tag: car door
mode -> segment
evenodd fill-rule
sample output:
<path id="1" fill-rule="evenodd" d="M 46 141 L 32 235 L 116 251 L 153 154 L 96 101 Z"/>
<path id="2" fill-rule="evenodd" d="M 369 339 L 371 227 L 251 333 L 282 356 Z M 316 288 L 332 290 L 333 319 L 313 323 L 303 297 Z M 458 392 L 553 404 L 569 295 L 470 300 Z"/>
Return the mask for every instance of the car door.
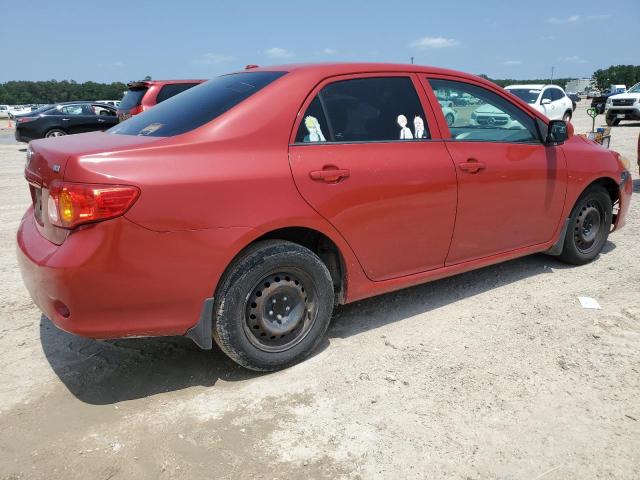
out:
<path id="1" fill-rule="evenodd" d="M 118 120 L 115 108 L 110 108 L 104 105 L 98 104 L 92 104 L 91 106 L 93 110 L 94 117 L 94 123 L 91 127 L 91 131 L 102 130 L 106 130 L 112 127 L 118 123 Z"/>
<path id="2" fill-rule="evenodd" d="M 433 111 L 426 101 L 424 91 L 416 88 L 418 79 L 410 74 L 389 74 L 341 76 L 325 80 L 310 94 L 298 114 L 289 149 L 290 163 L 296 186 L 305 200 L 337 229 L 350 245 L 368 277 L 373 280 L 382 280 L 411 274 L 443 266 L 452 236 L 456 205 L 456 174 L 451 158 L 438 132 Z"/>
<path id="3" fill-rule="evenodd" d="M 445 142 L 456 166 L 458 178 L 458 205 L 454 233 L 446 264 L 452 265 L 547 242 L 551 240 L 561 220 L 567 181 L 565 160 L 560 147 L 543 145 L 534 119 L 503 95 L 480 84 L 449 79 L 445 76 L 432 76 L 424 83 L 427 89 L 467 93 L 475 98 L 482 108 L 500 111 L 509 119 L 499 124 L 479 124 L 471 119 L 473 111 L 458 107 L 456 125 L 448 128 L 449 134 Z M 441 114 L 439 120 L 442 130 L 448 129 Z"/>
<path id="4" fill-rule="evenodd" d="M 81 133 L 96 130 L 97 118 L 89 104 L 68 104 L 70 105 L 65 105 L 60 108 L 61 115 L 60 119 L 62 123 L 61 127 L 69 134 Z"/>
<path id="5" fill-rule="evenodd" d="M 556 109 L 557 103 L 554 103 L 554 96 L 552 87 L 544 89 L 540 98 L 540 102 L 542 109 L 542 113 L 546 115 L 550 119 L 557 119 L 557 114 Z"/>

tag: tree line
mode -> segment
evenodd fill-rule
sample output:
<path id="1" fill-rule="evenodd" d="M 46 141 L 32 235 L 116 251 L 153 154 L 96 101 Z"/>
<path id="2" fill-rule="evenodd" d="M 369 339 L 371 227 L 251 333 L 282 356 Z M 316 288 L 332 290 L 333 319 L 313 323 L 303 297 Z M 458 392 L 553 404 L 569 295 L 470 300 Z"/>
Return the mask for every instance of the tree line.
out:
<path id="1" fill-rule="evenodd" d="M 119 82 L 105 83 L 90 82 L 79 83 L 72 80 L 66 80 L 60 81 L 50 80 L 48 81 L 9 81 L 5 83 L 0 83 L 0 104 L 16 105 L 31 104 L 44 104 L 68 101 L 90 100 L 116 100 L 121 99 L 127 87 L 124 83 Z M 596 70 L 592 77 L 594 84 L 601 90 L 612 84 L 625 84 L 628 88 L 640 81 L 640 65 L 618 65 Z M 492 79 L 483 74 L 479 75 L 503 87 L 512 84 L 531 84 L 550 83 L 550 78 L 521 80 L 515 79 Z M 553 80 L 554 84 L 564 86 L 571 78 L 558 78 Z"/>
<path id="2" fill-rule="evenodd" d="M 0 104 L 16 105 L 33 104 L 45 104 L 69 101 L 87 100 L 91 101 L 100 100 L 120 100 L 127 88 L 125 84 L 120 82 L 113 82 L 108 84 L 93 82 L 78 83 L 72 80 L 66 80 L 60 81 L 50 80 L 48 81 L 9 81 L 5 83 L 0 83 Z"/>

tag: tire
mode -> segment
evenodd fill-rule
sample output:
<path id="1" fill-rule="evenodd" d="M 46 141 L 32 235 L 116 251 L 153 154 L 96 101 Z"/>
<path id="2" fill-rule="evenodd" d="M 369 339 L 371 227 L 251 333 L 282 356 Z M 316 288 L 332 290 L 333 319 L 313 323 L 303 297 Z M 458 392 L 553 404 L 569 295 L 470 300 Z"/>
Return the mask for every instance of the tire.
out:
<path id="1" fill-rule="evenodd" d="M 315 253 L 295 243 L 277 240 L 260 241 L 247 248 L 229 267 L 221 280 L 215 299 L 212 335 L 219 347 L 233 360 L 242 366 L 255 371 L 273 371 L 288 367 L 304 359 L 318 346 L 329 325 L 333 309 L 334 299 L 333 283 L 327 267 Z"/>
<path id="2" fill-rule="evenodd" d="M 583 192 L 575 204 L 569 219 L 569 224 L 564 241 L 563 250 L 559 257 L 564 262 L 575 265 L 582 265 L 590 262 L 598 256 L 606 242 L 611 229 L 612 219 L 612 201 L 606 189 L 599 185 L 593 185 Z"/>
<path id="3" fill-rule="evenodd" d="M 453 115 L 451 114 L 447 114 L 445 117 L 446 122 L 448 126 L 453 126 L 455 119 Z"/>
<path id="4" fill-rule="evenodd" d="M 64 136 L 68 134 L 63 130 L 61 129 L 52 129 L 48 131 L 47 131 L 45 135 L 45 138 L 49 138 L 53 137 Z"/>
<path id="5" fill-rule="evenodd" d="M 615 118 L 607 116 L 606 119 L 606 124 L 609 126 L 616 126 L 620 123 L 620 119 Z"/>
<path id="6" fill-rule="evenodd" d="M 572 113 L 569 111 L 567 111 L 563 116 L 562 120 L 568 123 L 570 122 L 572 117 Z"/>

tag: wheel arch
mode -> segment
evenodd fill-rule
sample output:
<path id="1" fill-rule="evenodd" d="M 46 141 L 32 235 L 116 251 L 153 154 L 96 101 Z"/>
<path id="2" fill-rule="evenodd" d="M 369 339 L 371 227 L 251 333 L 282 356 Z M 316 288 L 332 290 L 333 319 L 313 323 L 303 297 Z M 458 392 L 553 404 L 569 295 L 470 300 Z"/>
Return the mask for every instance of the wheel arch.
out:
<path id="1" fill-rule="evenodd" d="M 237 252 L 229 262 L 222 276 L 233 266 L 236 259 L 251 246 L 261 241 L 268 240 L 279 240 L 288 241 L 302 246 L 314 252 L 323 262 L 329 271 L 333 282 L 336 304 L 345 304 L 347 296 L 348 261 L 339 243 L 326 233 L 314 227 L 300 225 L 275 227 L 263 230 L 256 236 L 248 241 Z"/>

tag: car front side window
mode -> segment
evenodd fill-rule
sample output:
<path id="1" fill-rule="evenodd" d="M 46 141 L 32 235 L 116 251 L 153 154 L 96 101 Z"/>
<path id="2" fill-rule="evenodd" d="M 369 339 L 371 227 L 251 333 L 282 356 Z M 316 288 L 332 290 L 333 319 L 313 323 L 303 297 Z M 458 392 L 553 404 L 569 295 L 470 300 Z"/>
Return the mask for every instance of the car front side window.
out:
<path id="1" fill-rule="evenodd" d="M 535 121 L 517 106 L 501 96 L 483 87 L 462 82 L 439 79 L 430 79 L 429 82 L 439 102 L 442 112 L 450 131 L 452 140 L 459 141 L 479 141 L 521 143 L 540 143 L 539 137 Z M 464 96 L 470 99 L 467 105 L 458 106 L 448 100 Z"/>
<path id="2" fill-rule="evenodd" d="M 423 109 L 410 77 L 367 77 L 336 81 L 325 86 L 312 101 L 300 121 L 296 136 L 296 143 L 327 142 L 376 142 L 429 140 L 430 135 Z"/>

